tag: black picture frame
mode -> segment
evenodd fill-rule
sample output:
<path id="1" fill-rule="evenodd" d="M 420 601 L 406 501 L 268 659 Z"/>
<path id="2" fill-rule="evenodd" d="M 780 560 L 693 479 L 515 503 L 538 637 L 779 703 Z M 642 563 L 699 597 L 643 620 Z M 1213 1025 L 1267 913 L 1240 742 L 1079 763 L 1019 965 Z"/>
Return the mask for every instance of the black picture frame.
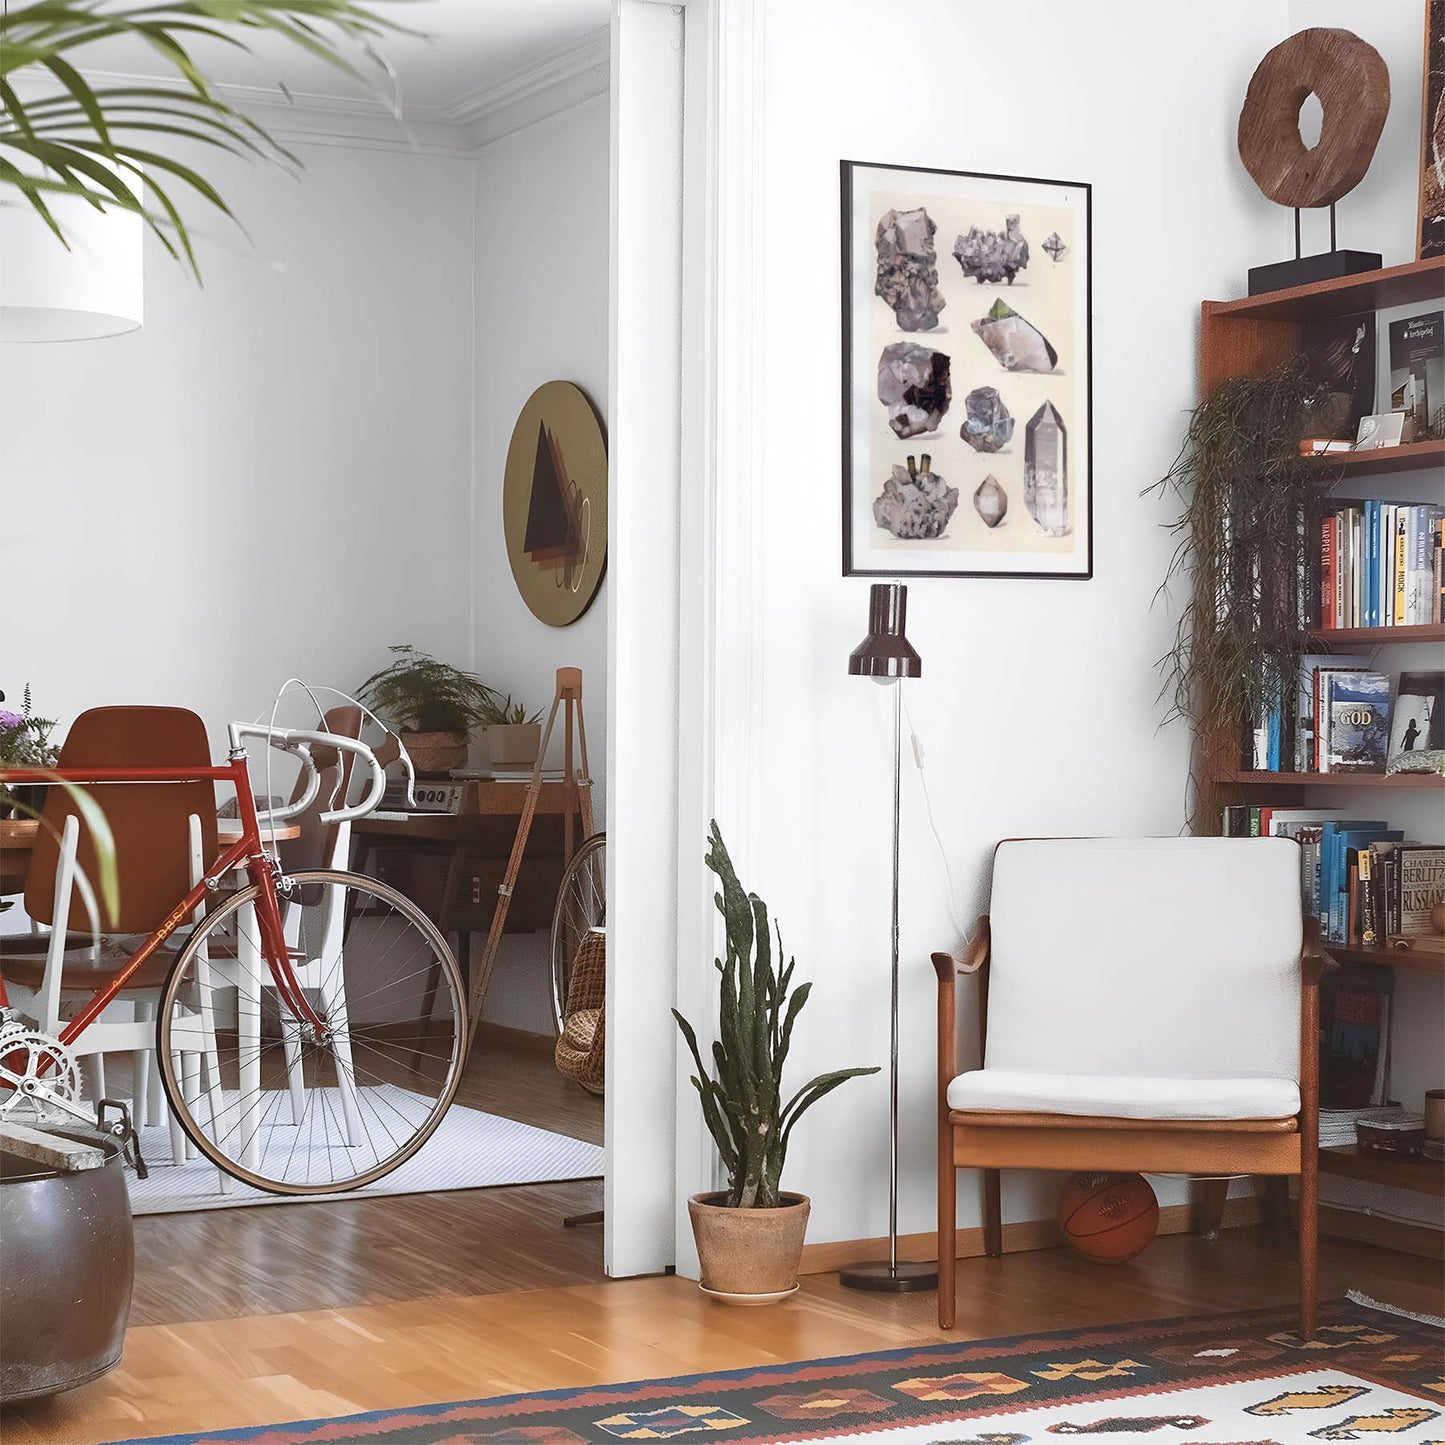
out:
<path id="1" fill-rule="evenodd" d="M 1092 186 L 1086 182 L 842 159 L 840 163 L 842 575 L 892 577 L 980 577 L 1083 581 L 1093 578 L 1092 238 Z M 1083 498 L 1072 507 L 1068 534 L 1076 539 L 1068 553 L 1052 547 L 1050 565 L 1041 565 L 1040 552 L 1021 545 L 1022 532 L 1012 534 L 1009 547 L 985 552 L 964 551 L 956 567 L 942 549 L 929 547 L 915 560 L 901 547 L 882 558 L 868 540 L 882 533 L 875 523 L 860 519 L 858 438 L 862 397 L 869 408 L 881 408 L 872 374 L 859 377 L 857 364 L 863 345 L 854 325 L 877 324 L 878 311 L 859 319 L 854 303 L 864 282 L 863 298 L 867 307 L 886 307 L 872 290 L 878 264 L 871 211 L 860 246 L 857 178 L 866 171 L 917 181 L 904 188 L 927 210 L 929 177 L 989 184 L 983 188 L 1004 195 L 1010 185 L 1020 187 L 1019 207 L 1037 206 L 1047 191 L 1063 192 L 1078 219 L 1063 254 L 1074 251 L 1072 354 L 1085 373 L 1072 383 L 1071 416 L 1084 418 L 1084 445 L 1074 448 L 1076 474 L 1082 458 L 1082 475 L 1072 478 L 1073 496 Z M 967 458 L 967 443 L 955 447 L 944 434 L 950 420 L 957 436 L 963 376 L 986 374 L 991 358 L 986 344 L 953 331 L 949 342 L 956 348 L 966 339 L 979 351 L 969 355 L 967 370 L 953 376 L 953 402 L 940 429 L 897 444 L 893 465 L 913 451 L 929 450 L 930 438 Z M 945 272 L 956 260 L 945 251 L 938 264 L 940 284 L 948 276 L 943 306 L 969 295 L 1002 299 L 1024 292 L 1010 283 L 978 283 L 962 270 Z M 863 465 L 870 492 L 881 487 L 869 442 Z M 1022 504 L 1011 497 L 1005 520 L 1032 517 Z M 920 328 L 890 333 L 925 343 L 933 331 Z M 1033 235 L 1029 263 L 1044 262 L 1040 236 Z M 958 509 L 972 506 L 962 491 L 968 476 L 959 475 Z M 1033 522 L 1038 550 L 1047 547 L 1045 529 Z M 999 379 L 1016 375 L 993 361 Z M 951 519 L 938 539 L 950 540 Z M 999 560 L 978 566 L 981 556 Z M 988 204 L 998 214 L 997 195 Z M 944 204 L 961 205 L 956 196 Z M 857 535 L 867 527 L 869 539 Z"/>

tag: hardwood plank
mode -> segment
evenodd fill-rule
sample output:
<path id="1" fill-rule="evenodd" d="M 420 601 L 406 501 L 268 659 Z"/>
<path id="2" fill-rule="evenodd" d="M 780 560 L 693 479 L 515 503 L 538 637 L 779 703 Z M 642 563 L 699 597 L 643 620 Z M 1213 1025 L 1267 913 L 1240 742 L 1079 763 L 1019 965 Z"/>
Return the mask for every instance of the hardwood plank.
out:
<path id="1" fill-rule="evenodd" d="M 88 1445 L 118 1437 L 264 1425 L 291 1419 L 774 1363 L 948 1339 L 956 1340 L 1291 1303 L 1297 1283 L 1292 1248 L 1271 1245 L 1260 1229 L 1244 1229 L 1208 1242 L 1191 1235 L 1158 1240 L 1133 1262 L 1104 1268 L 1062 1249 L 959 1264 L 958 1328 L 945 1337 L 935 1327 L 933 1294 L 864 1296 L 841 1288 L 833 1276 L 808 1278 L 790 1302 L 765 1310 L 736 1310 L 710 1303 L 687 1281 L 662 1277 L 541 1290 L 131 1329 L 122 1368 L 100 1381 L 56 1398 L 14 1407 L 2 1417 L 5 1445 Z M 1351 1241 L 1324 1240 L 1321 1251 L 1322 1284 L 1327 1298 L 1354 1287 L 1414 1310 L 1442 1312 L 1438 1271 L 1421 1270 L 1418 1260 Z"/>

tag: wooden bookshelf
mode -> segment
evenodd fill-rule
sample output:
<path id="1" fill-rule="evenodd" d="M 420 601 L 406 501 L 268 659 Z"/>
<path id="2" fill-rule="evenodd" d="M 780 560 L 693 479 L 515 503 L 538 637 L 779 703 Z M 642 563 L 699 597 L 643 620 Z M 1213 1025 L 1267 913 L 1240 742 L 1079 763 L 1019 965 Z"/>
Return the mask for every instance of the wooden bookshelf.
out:
<path id="1" fill-rule="evenodd" d="M 1356 452 L 1343 452 L 1328 454 L 1310 459 L 1317 468 L 1321 482 L 1332 482 L 1338 479 L 1416 471 L 1439 471 L 1445 467 L 1445 438 L 1421 441 Z"/>
<path id="2" fill-rule="evenodd" d="M 1444 256 L 1362 274 L 1230 301 L 1204 301 L 1201 306 L 1198 383 L 1201 397 L 1234 377 L 1266 375 L 1301 353 L 1301 325 L 1316 319 L 1407 305 L 1439 305 L 1445 286 Z M 1239 747 L 1237 738 L 1196 738 L 1197 822 L 1201 832 L 1217 832 L 1224 805 L 1288 800 L 1295 807 L 1341 789 L 1406 790 L 1408 796 L 1437 796 L 1445 787 L 1445 778 L 1428 774 L 1297 773 L 1257 771 L 1231 765 Z M 1445 470 L 1445 441 L 1433 440 L 1368 451 L 1329 454 L 1313 459 L 1312 468 L 1322 489 L 1346 478 L 1401 477 L 1426 480 L 1437 490 Z M 1319 1160 L 1322 1173 L 1445 1197 L 1445 1164 L 1416 1157 L 1382 1155 L 1348 1146 L 1320 1150 Z M 1323 650 L 1445 643 L 1445 626 L 1433 625 L 1325 630 L 1311 634 L 1311 644 Z M 1434 952 L 1326 945 L 1325 952 L 1339 963 L 1373 964 L 1445 980 L 1445 957 Z M 1410 1226 L 1369 1219 L 1375 1242 L 1409 1250 Z M 1352 1225 L 1363 1216 L 1347 1215 Z"/>
<path id="3" fill-rule="evenodd" d="M 1256 320 L 1300 322 L 1311 319 L 1410 304 L 1438 302 L 1445 287 L 1445 255 L 1396 266 L 1224 302 L 1203 303 L 1215 316 Z"/>
<path id="4" fill-rule="evenodd" d="M 1373 646 L 1391 644 L 1428 643 L 1445 643 L 1445 623 L 1378 627 L 1315 630 L 1309 634 L 1311 641 L 1324 646 L 1332 644 Z"/>
<path id="5" fill-rule="evenodd" d="M 1350 946 L 1325 942 L 1321 945 L 1325 953 L 1340 964 L 1363 964 L 1422 972 L 1445 978 L 1445 955 L 1435 951 L 1400 948 Z"/>
<path id="6" fill-rule="evenodd" d="M 1435 1196 L 1445 1196 L 1445 1164 L 1419 1156 L 1398 1156 L 1369 1151 L 1361 1151 L 1354 1145 L 1320 1149 L 1319 1155 L 1321 1173 L 1357 1179 Z"/>
<path id="7" fill-rule="evenodd" d="M 1445 787 L 1445 776 L 1421 773 L 1386 775 L 1382 773 L 1312 772 L 1306 773 L 1239 770 L 1216 772 L 1212 780 L 1217 784 L 1239 786 L 1286 788 L 1338 787 L 1440 790 Z"/>

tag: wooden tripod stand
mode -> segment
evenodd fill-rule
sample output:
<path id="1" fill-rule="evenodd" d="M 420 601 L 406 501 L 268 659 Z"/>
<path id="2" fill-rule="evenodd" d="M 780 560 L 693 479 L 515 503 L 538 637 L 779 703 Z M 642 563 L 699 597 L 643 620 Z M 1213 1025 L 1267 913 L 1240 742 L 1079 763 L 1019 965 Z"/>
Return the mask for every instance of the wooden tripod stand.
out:
<path id="1" fill-rule="evenodd" d="M 578 843 L 575 824 L 580 818 L 583 840 L 594 832 L 590 775 L 582 701 L 582 669 L 565 667 L 557 669 L 555 696 L 543 733 L 532 777 L 528 784 L 515 838 L 497 900 L 480 966 L 474 972 L 470 985 L 468 1052 L 472 1046 L 501 943 L 505 922 L 542 789 L 544 763 L 560 709 L 563 716 L 565 813 L 563 865 L 570 861 Z"/>

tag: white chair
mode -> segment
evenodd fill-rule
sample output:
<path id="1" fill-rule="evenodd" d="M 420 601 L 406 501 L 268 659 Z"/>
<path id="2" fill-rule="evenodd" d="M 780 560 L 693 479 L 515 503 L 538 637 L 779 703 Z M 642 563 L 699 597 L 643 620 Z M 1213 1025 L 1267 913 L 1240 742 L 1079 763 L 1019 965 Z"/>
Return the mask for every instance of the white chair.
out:
<path id="1" fill-rule="evenodd" d="M 933 955 L 939 983 L 938 1202 L 941 1328 L 954 1325 L 956 1169 L 983 1169 L 984 1243 L 989 1256 L 1002 1254 L 999 1170 L 1015 1168 L 1299 1177 L 1300 1333 L 1312 1337 L 1316 1318 L 1317 1053 L 1319 976 L 1324 963 L 1314 919 L 1302 919 L 1298 845 L 1287 839 L 1147 838 L 1008 840 L 995 851 L 991 902 L 960 965 L 943 952 Z M 977 974 L 981 1068 L 959 1071 L 956 1057 L 955 976 Z"/>

